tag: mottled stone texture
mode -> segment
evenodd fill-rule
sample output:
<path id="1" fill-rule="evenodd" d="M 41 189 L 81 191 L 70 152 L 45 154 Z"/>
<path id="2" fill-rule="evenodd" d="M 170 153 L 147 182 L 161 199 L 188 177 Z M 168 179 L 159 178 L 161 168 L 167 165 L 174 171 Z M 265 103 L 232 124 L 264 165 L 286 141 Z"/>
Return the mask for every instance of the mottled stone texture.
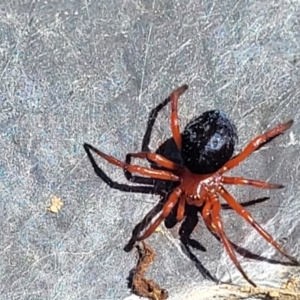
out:
<path id="1" fill-rule="evenodd" d="M 251 157 L 232 173 L 283 184 L 286 189 L 270 191 L 243 187 L 230 187 L 230 191 L 242 202 L 266 196 L 271 199 L 248 208 L 256 219 L 292 254 L 300 257 L 300 174 L 300 115 L 299 111 L 300 73 L 300 7 L 298 1 L 287 0 L 237 1 L 233 0 L 189 1 L 80 0 L 59 1 L 2 0 L 0 4 L 0 238 L 0 299 L 138 299 L 128 290 L 126 278 L 136 261 L 135 253 L 125 253 L 123 249 L 134 227 L 159 199 L 155 196 L 124 193 L 109 188 L 95 175 L 82 146 L 84 141 L 123 160 L 126 153 L 139 151 L 150 110 L 166 98 L 173 89 L 183 83 L 189 84 L 189 89 L 179 100 L 181 129 L 194 117 L 207 110 L 216 109 L 223 111 L 235 122 L 239 137 L 237 152 L 254 136 L 283 121 L 294 119 L 294 125 L 286 134 L 279 137 Z M 239 272 L 234 268 L 223 247 L 207 230 L 201 220 L 192 237 L 206 247 L 206 253 L 192 248 L 194 260 L 187 256 L 178 239 L 178 227 L 166 231 L 166 235 L 156 234 L 148 240 L 157 253 L 157 257 L 148 275 L 169 291 L 170 299 L 210 299 L 214 296 L 227 300 L 228 292 L 211 281 L 207 273 L 219 280 L 245 284 Z M 224 210 L 222 215 L 228 237 L 237 244 L 253 253 L 278 261 L 286 261 L 231 210 Z M 279 286 L 300 269 L 260 261 L 237 255 L 250 278 L 258 284 Z M 154 127 L 149 148 L 153 151 L 170 137 L 169 120 L 169 106 L 161 110 Z M 122 171 L 98 159 L 99 163 L 113 179 L 126 183 Z M 57 215 L 46 210 L 54 196 L 60 198 L 64 204 Z"/>

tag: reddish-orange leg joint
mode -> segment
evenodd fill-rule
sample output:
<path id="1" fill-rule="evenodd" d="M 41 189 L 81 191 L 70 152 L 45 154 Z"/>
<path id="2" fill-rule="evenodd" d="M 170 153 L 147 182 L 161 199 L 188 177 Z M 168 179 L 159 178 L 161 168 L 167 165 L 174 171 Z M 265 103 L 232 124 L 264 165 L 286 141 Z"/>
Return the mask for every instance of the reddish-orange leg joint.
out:
<path id="1" fill-rule="evenodd" d="M 178 99 L 180 95 L 186 91 L 188 87 L 187 85 L 183 85 L 172 93 L 170 97 L 171 99 L 171 127 L 173 138 L 179 150 L 181 149 L 181 136 L 178 119 Z"/>

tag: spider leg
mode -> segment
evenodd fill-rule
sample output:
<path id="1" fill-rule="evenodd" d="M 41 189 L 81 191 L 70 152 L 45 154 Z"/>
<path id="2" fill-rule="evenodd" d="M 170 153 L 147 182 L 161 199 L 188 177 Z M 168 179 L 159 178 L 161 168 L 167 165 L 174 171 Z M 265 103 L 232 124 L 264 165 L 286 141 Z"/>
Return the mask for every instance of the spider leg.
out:
<path id="1" fill-rule="evenodd" d="M 211 225 L 214 229 L 214 232 L 218 234 L 229 256 L 233 262 L 236 267 L 240 272 L 246 281 L 247 280 L 252 286 L 256 287 L 256 284 L 248 278 L 248 277 L 238 261 L 235 253 L 233 248 L 231 244 L 227 238 L 223 229 L 223 225 L 220 216 L 221 205 L 220 203 L 217 195 L 210 195 L 209 200 L 210 202 L 211 200 L 211 218 L 212 220 Z M 208 225 L 207 222 L 206 225 Z"/>
<path id="2" fill-rule="evenodd" d="M 90 145 L 85 143 L 83 148 L 91 150 L 106 160 L 110 163 L 122 168 L 126 171 L 133 172 L 131 173 L 136 173 L 147 176 L 157 179 L 160 179 L 174 181 L 180 181 L 180 178 L 170 172 L 165 171 L 161 170 L 156 170 L 151 168 L 143 167 L 137 165 L 133 165 L 127 164 L 115 158 L 104 153 Z"/>
<path id="3" fill-rule="evenodd" d="M 179 150 L 181 149 L 181 135 L 179 127 L 178 116 L 178 100 L 179 96 L 185 92 L 187 90 L 188 86 L 189 85 L 183 85 L 176 90 L 170 95 L 171 103 L 171 127 L 173 138 Z"/>
<path id="4" fill-rule="evenodd" d="M 166 168 L 170 170 L 178 170 L 182 168 L 181 166 L 169 160 L 161 155 L 155 153 L 143 152 L 140 152 L 136 153 L 130 153 L 126 155 L 126 159 L 125 160 L 126 164 L 131 164 L 131 159 L 132 157 L 146 159 L 151 162 L 153 162 L 162 167 Z M 125 176 L 129 181 L 133 181 L 133 175 L 127 170 L 124 171 Z M 136 176 L 134 182 L 137 182 Z"/>
<path id="5" fill-rule="evenodd" d="M 110 179 L 97 164 L 90 151 L 89 145 L 88 144 L 84 144 L 84 148 L 93 167 L 96 174 L 109 186 L 114 189 L 115 189 L 126 192 L 131 192 L 147 194 L 157 194 L 160 192 L 157 190 L 155 190 L 153 186 L 133 186 L 125 184 L 121 184 L 117 182 Z"/>
<path id="6" fill-rule="evenodd" d="M 264 144 L 281 134 L 292 126 L 293 122 L 293 120 L 291 120 L 286 123 L 277 125 L 277 126 L 263 134 L 260 135 L 256 137 L 246 146 L 242 152 L 233 158 L 224 165 L 217 173 L 222 174 L 226 172 L 234 167 L 238 165 L 256 150 Z"/>
<path id="7" fill-rule="evenodd" d="M 169 160 L 163 156 L 155 153 L 141 152 L 137 152 L 139 153 L 130 153 L 126 155 L 126 162 L 130 161 L 131 159 L 131 157 L 144 159 L 148 159 L 149 161 L 153 162 L 162 167 L 166 168 L 170 170 L 178 170 L 182 168 L 181 166 Z"/>
<path id="8" fill-rule="evenodd" d="M 151 111 L 148 118 L 146 131 L 143 138 L 141 150 L 143 152 L 150 152 L 149 144 L 153 128 L 155 122 L 159 112 L 169 103 L 171 99 L 170 96 L 169 97 L 165 99 L 162 103 L 159 104 L 153 109 Z M 126 178 L 130 181 L 134 181 L 136 183 L 140 183 L 138 178 L 133 176 L 130 172 L 126 171 L 124 173 Z M 131 163 L 131 157 L 129 153 L 126 157 L 126 163 L 129 164 Z"/>
<path id="9" fill-rule="evenodd" d="M 179 203 L 177 211 L 177 217 L 176 215 L 177 222 L 181 222 L 183 220 L 185 211 L 185 202 L 186 204 L 185 197 L 183 196 L 181 197 L 180 198 Z"/>
<path id="10" fill-rule="evenodd" d="M 150 152 L 149 145 L 153 127 L 159 112 L 170 102 L 170 95 L 169 97 L 165 99 L 162 103 L 158 104 L 155 108 L 151 110 L 147 123 L 147 128 L 145 134 L 143 138 L 141 150 L 144 152 Z"/>
<path id="11" fill-rule="evenodd" d="M 171 211 L 176 205 L 178 201 L 178 200 L 182 194 L 182 190 L 178 187 L 170 194 L 169 198 L 163 207 L 162 212 L 141 236 L 136 239 L 137 241 L 141 241 L 145 239 L 150 236 L 165 218 L 169 215 Z"/>
<path id="12" fill-rule="evenodd" d="M 211 214 L 211 207 L 212 207 L 210 199 L 207 199 L 205 202 L 204 206 L 201 212 L 203 219 L 206 225 L 209 229 L 211 232 L 215 233 L 216 231 L 212 223 Z"/>
<path id="13" fill-rule="evenodd" d="M 300 265 L 300 263 L 293 257 L 285 252 L 281 246 L 275 241 L 273 237 L 258 224 L 253 218 L 250 213 L 237 202 L 234 198 L 224 187 L 220 186 L 220 188 L 219 192 L 232 209 L 233 209 L 252 226 L 262 237 L 280 252 L 286 257 L 294 263 L 298 265 Z"/>
<path id="14" fill-rule="evenodd" d="M 253 186 L 258 188 L 273 189 L 277 189 L 284 188 L 284 186 L 279 184 L 274 184 L 262 181 L 256 180 L 248 179 L 241 177 L 230 177 L 222 176 L 221 182 L 225 184 L 245 185 Z"/>

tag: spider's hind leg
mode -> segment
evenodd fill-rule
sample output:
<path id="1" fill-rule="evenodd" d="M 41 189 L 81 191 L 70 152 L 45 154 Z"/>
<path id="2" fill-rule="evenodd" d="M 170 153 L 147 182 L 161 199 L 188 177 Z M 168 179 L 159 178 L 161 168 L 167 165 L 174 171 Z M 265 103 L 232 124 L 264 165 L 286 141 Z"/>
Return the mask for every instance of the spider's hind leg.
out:
<path id="1" fill-rule="evenodd" d="M 287 253 L 285 251 L 274 239 L 271 235 L 260 226 L 253 218 L 250 213 L 237 202 L 234 198 L 222 185 L 219 191 L 220 195 L 223 197 L 230 207 L 234 210 L 246 221 L 260 234 L 263 238 L 275 248 L 283 255 L 286 257 L 291 261 L 297 265 L 300 265 L 299 261 L 295 258 Z"/>

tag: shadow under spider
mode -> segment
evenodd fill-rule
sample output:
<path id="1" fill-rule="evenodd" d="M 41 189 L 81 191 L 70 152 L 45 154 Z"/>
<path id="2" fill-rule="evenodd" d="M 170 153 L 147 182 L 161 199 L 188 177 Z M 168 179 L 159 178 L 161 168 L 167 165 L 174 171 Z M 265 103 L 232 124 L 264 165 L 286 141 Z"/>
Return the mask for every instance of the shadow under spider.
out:
<path id="1" fill-rule="evenodd" d="M 134 245 L 141 232 L 147 228 L 153 218 L 161 211 L 164 204 L 167 200 L 169 195 L 179 183 L 142 177 L 133 175 L 126 171 L 124 173 L 127 179 L 133 183 L 143 184 L 153 188 L 154 194 L 160 194 L 160 202 L 151 209 L 141 222 L 136 225 L 132 232 L 131 238 L 124 248 L 126 252 L 130 251 Z M 180 240 L 187 256 L 191 259 L 204 278 L 209 279 L 214 282 L 220 283 L 203 265 L 194 254 L 191 249 L 192 248 L 205 252 L 206 248 L 199 242 L 190 237 L 198 223 L 202 207 L 197 207 L 186 204 L 185 211 L 185 217 L 179 228 L 179 232 Z M 154 125 L 159 112 L 163 108 L 170 102 L 170 96 L 151 111 L 148 119 L 145 133 L 143 138 L 141 152 L 150 152 L 149 146 Z M 168 138 L 155 152 L 178 164 L 183 164 L 180 152 L 172 138 Z M 287 262 L 280 262 L 276 260 L 263 257 L 239 246 L 230 241 L 235 250 L 244 257 L 267 262 L 274 264 L 293 265 L 293 263 Z M 176 215 L 178 203 L 171 212 L 169 216 L 164 221 L 166 228 L 172 228 L 177 224 Z M 240 204 L 244 207 L 246 207 L 267 201 L 270 197 L 264 197 L 257 199 L 248 201 Z M 151 162 L 149 162 L 150 166 L 157 169 L 164 169 Z M 221 204 L 223 210 L 232 209 L 226 204 Z M 126 163 L 131 163 L 131 159 L 130 155 L 126 155 Z M 218 241 L 220 241 L 218 236 L 211 232 Z"/>

